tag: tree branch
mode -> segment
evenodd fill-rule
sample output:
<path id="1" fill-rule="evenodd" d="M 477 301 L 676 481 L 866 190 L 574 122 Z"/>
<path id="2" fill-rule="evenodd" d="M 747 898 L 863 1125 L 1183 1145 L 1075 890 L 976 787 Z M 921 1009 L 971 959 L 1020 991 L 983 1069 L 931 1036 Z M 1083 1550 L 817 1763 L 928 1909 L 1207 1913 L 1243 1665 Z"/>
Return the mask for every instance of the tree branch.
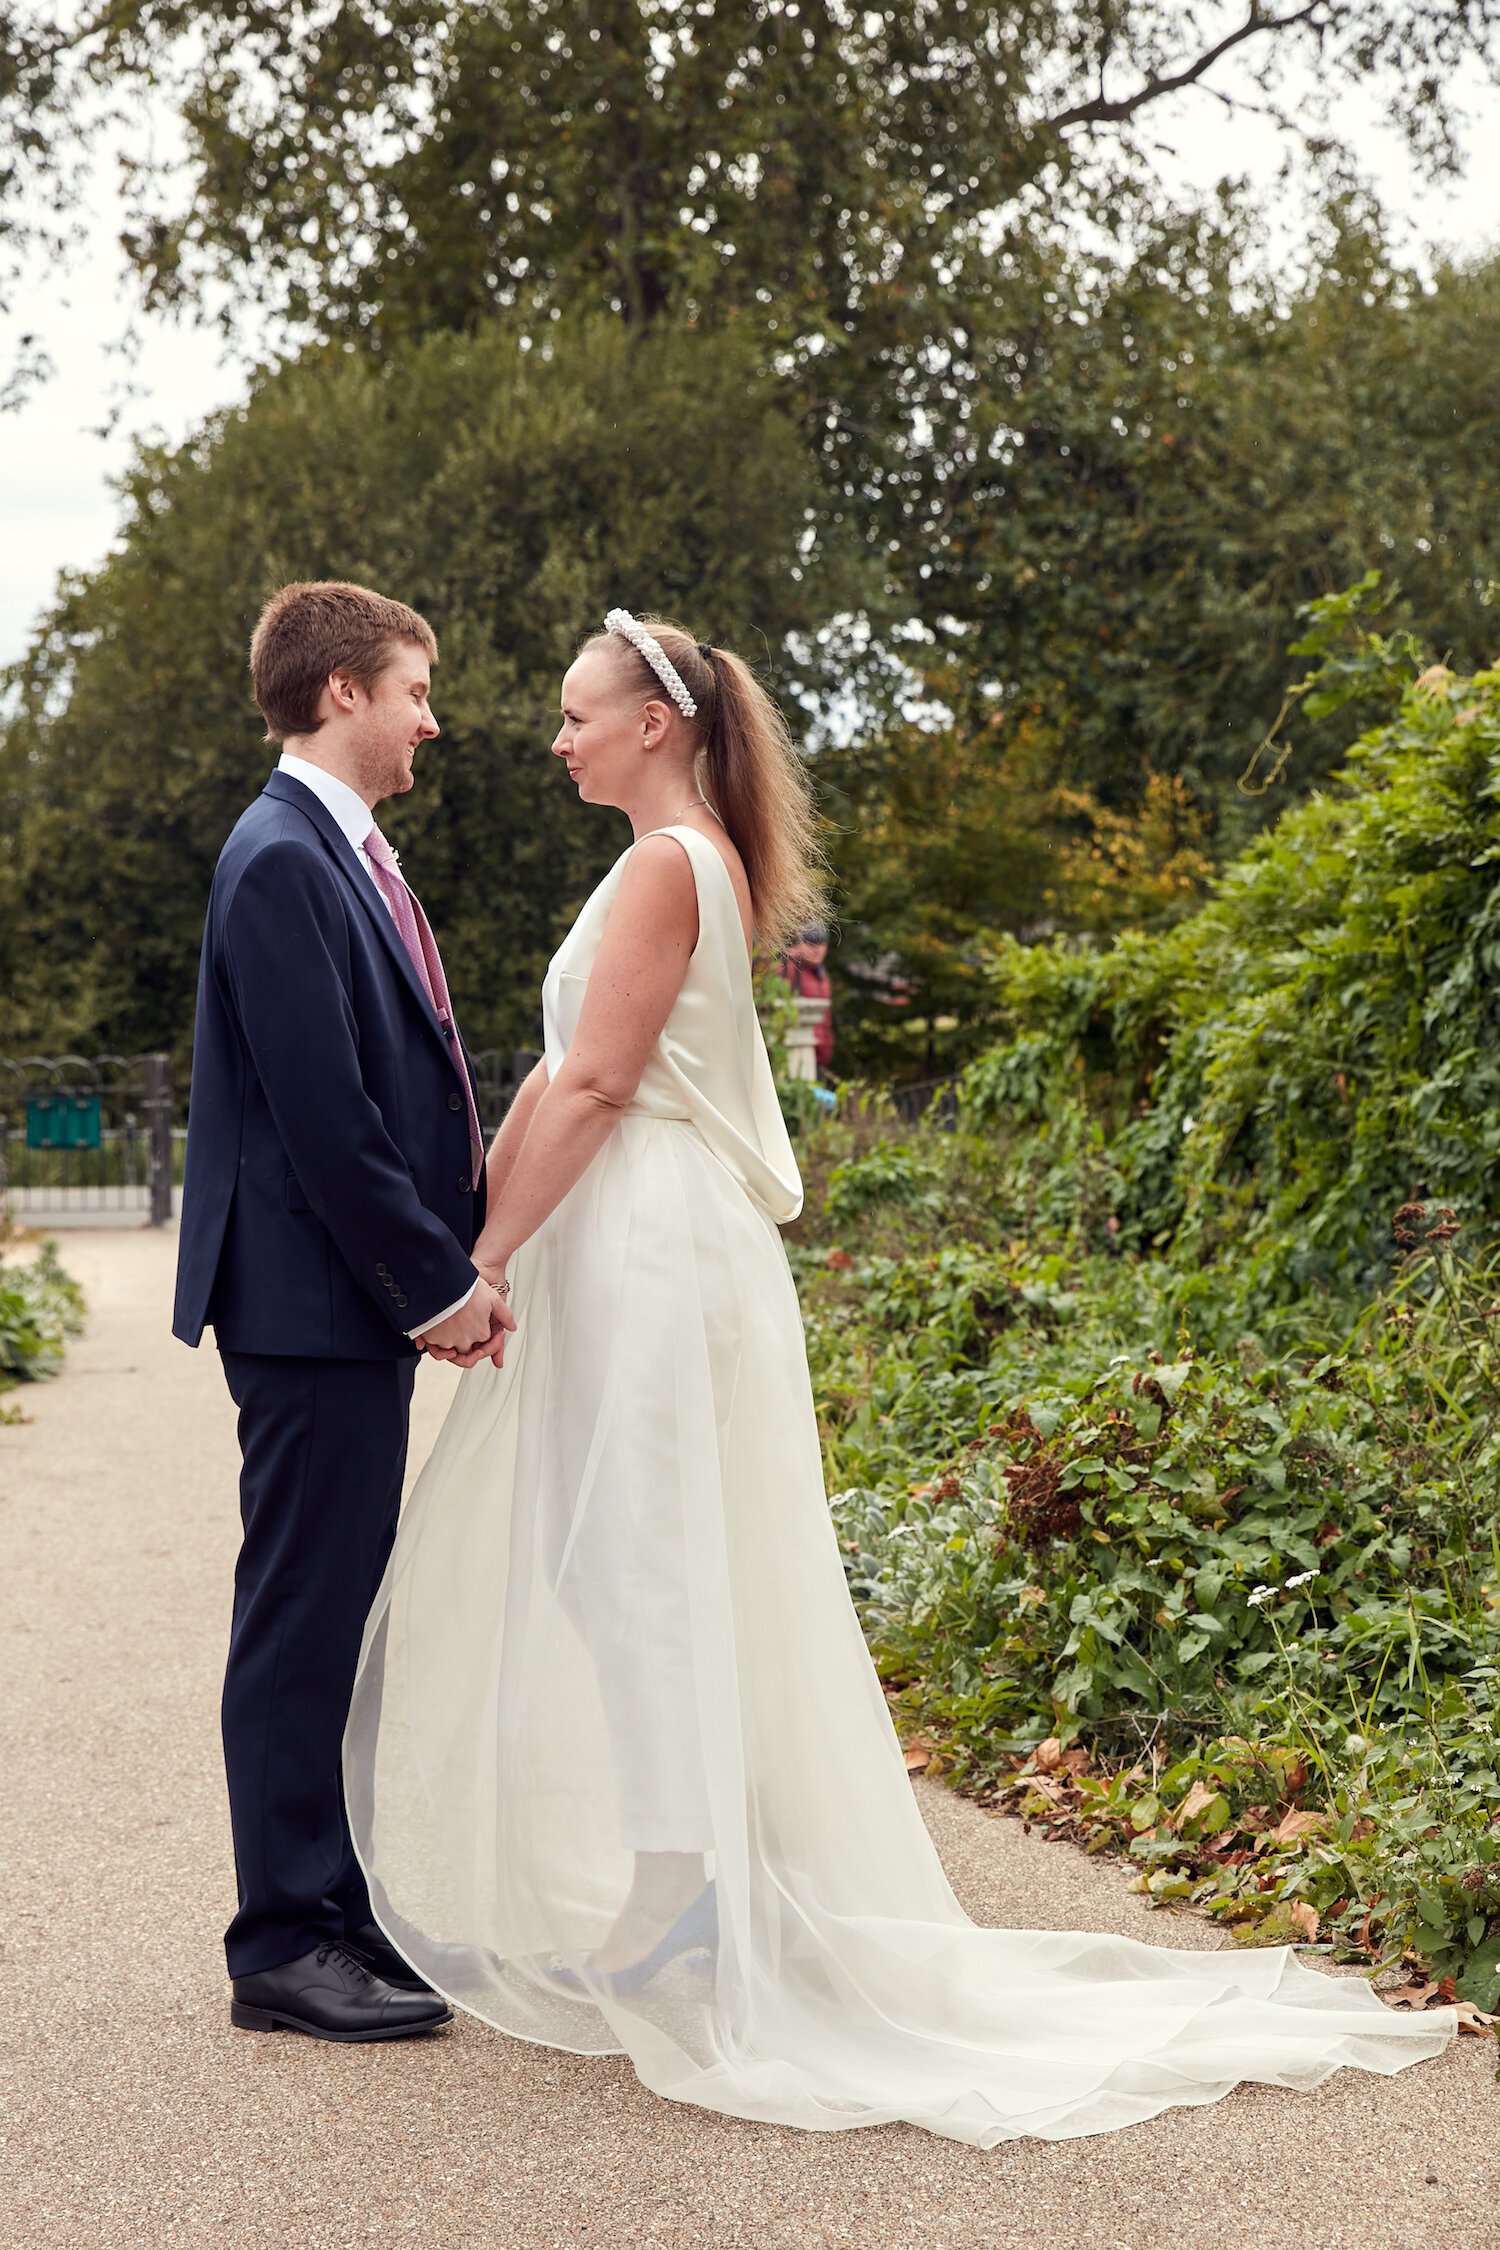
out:
<path id="1" fill-rule="evenodd" d="M 1251 38 L 1266 32 L 1276 33 L 1297 27 L 1317 14 L 1324 0 L 1307 0 L 1307 4 L 1281 17 L 1266 15 L 1254 0 L 1244 21 L 1196 59 L 1178 71 L 1149 78 L 1133 94 L 1113 101 L 1102 95 L 1039 121 L 1044 129 L 1061 130 L 1072 125 L 1122 122 L 1151 102 L 1196 84 L 1221 58 Z"/>

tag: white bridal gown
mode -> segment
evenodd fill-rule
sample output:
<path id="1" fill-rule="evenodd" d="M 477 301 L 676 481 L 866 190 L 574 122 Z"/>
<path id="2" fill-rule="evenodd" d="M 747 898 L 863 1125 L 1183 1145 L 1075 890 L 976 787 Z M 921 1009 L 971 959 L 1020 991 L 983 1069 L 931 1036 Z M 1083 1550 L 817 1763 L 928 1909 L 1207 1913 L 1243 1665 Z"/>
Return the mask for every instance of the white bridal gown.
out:
<path id="1" fill-rule="evenodd" d="M 727 869 L 710 840 L 674 826 L 697 880 L 701 932 L 681 992 L 633 1101 L 598 1157 L 514 1263 L 515 1335 L 504 1368 L 468 1372 L 407 1508 L 367 1631 L 345 1748 L 350 1818 L 379 1921 L 406 1955 L 456 2005 L 513 2035 L 579 2053 L 624 2053 L 655 2092 L 733 2115 L 825 2131 L 905 2120 L 972 2144 L 1093 2134 L 1222 2096 L 1242 2079 L 1307 2089 L 1344 2064 L 1387 2074 L 1440 2051 L 1454 2034 L 1453 2014 L 1393 2015 L 1362 1982 L 1308 1971 L 1287 1951 L 1178 1952 L 1112 1936 L 976 1928 L 958 1906 L 924 1827 L 847 1589 L 825 1499 L 798 1304 L 776 1225 L 798 1213 L 801 1186 L 757 1022 L 742 926 Z M 621 1994 L 588 1966 L 630 1887 L 634 1851 L 705 1852 L 717 1893 L 719 1945 L 679 1954 L 637 1992 Z M 625 857 L 583 907 L 543 986 L 548 1069 L 564 1056 Z"/>

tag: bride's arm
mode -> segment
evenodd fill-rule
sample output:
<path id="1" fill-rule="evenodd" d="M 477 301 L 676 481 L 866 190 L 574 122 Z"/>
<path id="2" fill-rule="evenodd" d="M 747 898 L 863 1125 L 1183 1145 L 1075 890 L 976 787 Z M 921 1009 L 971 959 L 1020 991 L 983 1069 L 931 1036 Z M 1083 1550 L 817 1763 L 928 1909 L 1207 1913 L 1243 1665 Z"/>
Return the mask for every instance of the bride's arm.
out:
<path id="1" fill-rule="evenodd" d="M 487 1208 L 494 1208 L 517 1158 L 548 1081 L 545 1058 L 537 1062 L 522 1084 L 512 1102 L 490 1147 L 486 1161 L 487 1181 Z"/>
<path id="2" fill-rule="evenodd" d="M 593 963 L 575 1035 L 555 1076 L 540 1089 L 529 1117 L 519 1125 L 519 1143 L 473 1253 L 474 1263 L 487 1278 L 499 1279 L 514 1251 L 534 1233 L 581 1177 L 633 1097 L 682 984 L 698 934 L 697 896 L 692 869 L 682 845 L 665 837 L 643 839 L 628 860 Z"/>

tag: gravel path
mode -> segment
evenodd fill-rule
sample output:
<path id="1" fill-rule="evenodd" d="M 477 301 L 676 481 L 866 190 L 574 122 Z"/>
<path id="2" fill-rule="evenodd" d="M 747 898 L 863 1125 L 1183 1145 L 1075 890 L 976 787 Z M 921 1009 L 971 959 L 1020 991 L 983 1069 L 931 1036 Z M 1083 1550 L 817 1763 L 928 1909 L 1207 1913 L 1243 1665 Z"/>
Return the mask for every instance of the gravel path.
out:
<path id="1" fill-rule="evenodd" d="M 233 1414 L 212 1352 L 188 1353 L 166 1334 L 175 1244 L 170 1234 L 101 1231 L 64 1238 L 65 1261 L 87 1287 L 92 1318 L 60 1381 L 19 1394 L 29 1420 L 0 1430 L 0 2240 L 40 2250 L 154 2250 L 155 2244 L 525 2250 L 596 2243 L 638 2250 L 1032 2250 L 1206 2250 L 1206 2246 L 1357 2250 L 1500 2244 L 1500 2107 L 1494 2044 L 1472 2040 L 1392 2081 L 1345 2072 L 1310 2097 L 1257 2089 L 1111 2137 L 978 2153 L 904 2128 L 820 2137 L 726 2120 L 652 2099 L 623 2064 L 531 2049 L 465 2019 L 436 2040 L 349 2048 L 229 2029 L 219 1936 L 233 1899 L 216 1721 L 235 1531 Z M 1119 1874 L 923 1785 L 922 1804 L 959 1892 L 977 1917 L 1019 1925 L 1099 1927 L 1186 1946 L 1218 1943 L 1197 1920 L 1147 1913 Z M 414 1458 L 428 1449 L 454 1378 L 430 1367 L 418 1382 Z"/>

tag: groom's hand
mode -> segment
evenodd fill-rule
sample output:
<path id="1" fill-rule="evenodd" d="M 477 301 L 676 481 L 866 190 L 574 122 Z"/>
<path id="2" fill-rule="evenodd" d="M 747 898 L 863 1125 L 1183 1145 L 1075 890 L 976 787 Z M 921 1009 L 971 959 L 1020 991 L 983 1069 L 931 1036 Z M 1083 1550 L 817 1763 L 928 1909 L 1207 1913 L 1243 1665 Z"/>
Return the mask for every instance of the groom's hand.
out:
<path id="1" fill-rule="evenodd" d="M 466 1366 L 476 1364 L 479 1357 L 491 1357 L 497 1367 L 503 1364 L 505 1337 L 515 1329 L 516 1322 L 507 1304 L 483 1277 L 470 1298 L 461 1308 L 416 1338 L 417 1346 L 435 1358 L 455 1361 Z"/>
<path id="2" fill-rule="evenodd" d="M 505 1345 L 508 1335 L 515 1331 L 517 1324 L 508 1307 L 501 1304 L 499 1308 L 499 1318 L 489 1337 L 467 1350 L 449 1350 L 434 1354 L 466 1371 L 477 1365 L 481 1360 L 490 1359 L 497 1368 L 503 1366 Z"/>

